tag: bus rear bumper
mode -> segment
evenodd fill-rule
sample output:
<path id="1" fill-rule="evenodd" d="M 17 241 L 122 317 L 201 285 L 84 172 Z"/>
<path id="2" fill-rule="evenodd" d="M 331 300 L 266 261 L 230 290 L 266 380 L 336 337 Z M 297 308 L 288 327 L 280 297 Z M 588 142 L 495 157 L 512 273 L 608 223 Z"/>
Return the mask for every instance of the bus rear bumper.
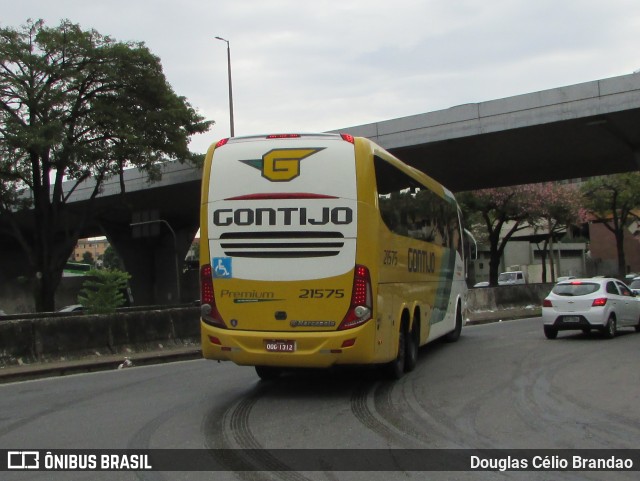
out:
<path id="1" fill-rule="evenodd" d="M 287 367 L 328 367 L 339 364 L 367 364 L 376 362 L 372 356 L 374 350 L 373 327 L 372 321 L 353 329 L 342 331 L 300 332 L 289 331 L 283 332 L 227 330 L 214 327 L 201 321 L 201 338 L 203 358 L 215 360 L 228 360 L 240 365 L 257 365 Z M 293 351 L 268 351 L 278 344 L 280 348 L 291 349 Z"/>

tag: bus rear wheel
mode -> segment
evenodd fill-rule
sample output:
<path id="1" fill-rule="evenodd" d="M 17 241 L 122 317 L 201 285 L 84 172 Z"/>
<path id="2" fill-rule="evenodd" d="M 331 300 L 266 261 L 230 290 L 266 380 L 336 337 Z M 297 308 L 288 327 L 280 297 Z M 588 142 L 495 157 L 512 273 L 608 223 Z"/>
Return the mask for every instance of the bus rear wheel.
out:
<path id="1" fill-rule="evenodd" d="M 404 326 L 402 326 L 399 333 L 398 348 L 397 355 L 395 359 L 385 366 L 386 368 L 386 373 L 389 378 L 396 380 L 400 379 L 403 375 L 405 371 L 406 340 L 407 335 L 406 330 Z"/>
<path id="2" fill-rule="evenodd" d="M 413 371 L 417 365 L 419 348 L 419 335 L 418 326 L 419 320 L 415 320 L 413 329 L 405 337 L 405 350 L 404 371 L 409 372 Z"/>

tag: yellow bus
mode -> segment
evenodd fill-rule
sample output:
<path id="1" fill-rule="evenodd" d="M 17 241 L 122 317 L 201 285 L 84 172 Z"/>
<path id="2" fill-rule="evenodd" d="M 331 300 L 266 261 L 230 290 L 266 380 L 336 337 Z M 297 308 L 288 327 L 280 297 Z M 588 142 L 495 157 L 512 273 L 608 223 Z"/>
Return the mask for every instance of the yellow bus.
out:
<path id="1" fill-rule="evenodd" d="M 281 134 L 223 139 L 208 150 L 204 166 L 202 186 L 200 264 L 201 300 L 201 339 L 204 358 L 231 361 L 239 365 L 254 366 L 261 379 L 272 379 L 288 368 L 379 364 L 394 379 L 415 368 L 419 347 L 441 337 L 454 342 L 460 336 L 466 295 L 466 273 L 460 211 L 452 193 L 428 176 L 407 165 L 371 141 L 345 134 Z"/>

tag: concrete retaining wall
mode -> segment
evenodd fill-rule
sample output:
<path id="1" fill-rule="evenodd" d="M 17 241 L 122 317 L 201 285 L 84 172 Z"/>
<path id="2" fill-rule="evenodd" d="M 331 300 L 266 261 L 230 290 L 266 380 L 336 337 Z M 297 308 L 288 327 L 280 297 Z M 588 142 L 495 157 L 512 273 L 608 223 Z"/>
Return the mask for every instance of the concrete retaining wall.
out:
<path id="1" fill-rule="evenodd" d="M 553 282 L 541 284 L 533 284 L 477 288 L 469 289 L 467 300 L 467 312 L 466 317 L 468 322 L 487 321 L 521 317 L 540 316 L 542 302 L 554 286 Z"/>
<path id="2" fill-rule="evenodd" d="M 155 349 L 172 345 L 186 345 L 199 343 L 200 336 L 199 315 L 199 307 L 129 312 L 110 315 L 90 315 L 59 317 L 43 317 L 30 319 L 10 320 L 0 322 L 0 366 L 55 360 L 71 359 L 88 355 L 103 355 Z"/>

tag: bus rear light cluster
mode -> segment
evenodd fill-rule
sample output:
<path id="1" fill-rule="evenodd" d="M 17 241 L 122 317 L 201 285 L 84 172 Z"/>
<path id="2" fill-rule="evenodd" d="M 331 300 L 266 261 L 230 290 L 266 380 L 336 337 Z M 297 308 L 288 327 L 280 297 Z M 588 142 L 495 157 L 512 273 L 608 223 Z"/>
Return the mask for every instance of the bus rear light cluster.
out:
<path id="1" fill-rule="evenodd" d="M 337 330 L 344 330 L 354 328 L 363 324 L 372 318 L 372 292 L 370 274 L 367 267 L 360 265 L 356 265 L 354 271 L 354 278 L 352 292 L 351 304 L 349 309 L 343 320 Z"/>
<path id="2" fill-rule="evenodd" d="M 355 143 L 355 139 L 353 135 L 349 134 L 341 134 L 341 136 L 343 140 L 353 144 Z"/>
<path id="3" fill-rule="evenodd" d="M 212 268 L 210 264 L 206 264 L 201 267 L 200 274 L 201 300 L 201 317 L 204 322 L 213 326 L 223 328 L 227 328 L 218 310 L 216 305 L 213 285 Z"/>

